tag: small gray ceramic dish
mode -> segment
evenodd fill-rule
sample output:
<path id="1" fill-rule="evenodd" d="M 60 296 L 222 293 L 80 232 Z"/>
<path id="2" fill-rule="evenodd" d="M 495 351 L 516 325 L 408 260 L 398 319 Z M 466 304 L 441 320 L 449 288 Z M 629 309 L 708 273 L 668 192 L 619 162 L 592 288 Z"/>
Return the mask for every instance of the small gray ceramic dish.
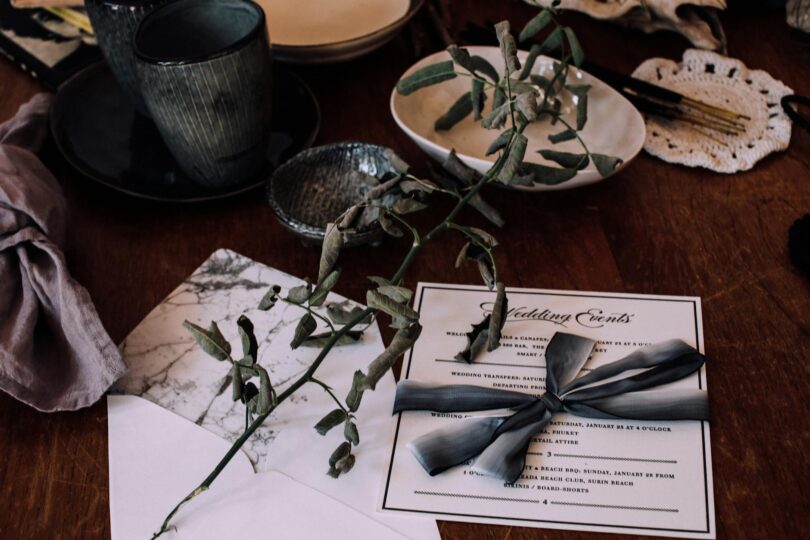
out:
<path id="1" fill-rule="evenodd" d="M 270 206 L 284 227 L 302 237 L 307 244 L 320 244 L 324 237 L 326 224 L 334 221 L 350 207 L 361 200 L 365 193 L 377 185 L 369 180 L 368 175 L 379 179 L 388 173 L 397 173 L 389 157 L 387 148 L 379 145 L 357 142 L 344 142 L 311 148 L 301 152 L 278 168 L 269 180 L 267 193 Z M 379 242 L 384 234 L 378 223 L 354 233 L 344 233 L 344 245 L 349 246 Z"/>

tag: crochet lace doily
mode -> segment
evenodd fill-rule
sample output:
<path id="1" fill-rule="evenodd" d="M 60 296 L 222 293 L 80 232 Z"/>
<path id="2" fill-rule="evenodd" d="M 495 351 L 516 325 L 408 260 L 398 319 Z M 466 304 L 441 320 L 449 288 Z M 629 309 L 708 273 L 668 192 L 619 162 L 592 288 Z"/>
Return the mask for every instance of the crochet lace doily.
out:
<path id="1" fill-rule="evenodd" d="M 741 61 L 708 51 L 692 49 L 685 52 L 680 64 L 667 59 L 655 58 L 647 60 L 634 71 L 633 76 L 672 90 L 706 103 L 749 116 L 744 134 L 732 135 L 682 122 L 646 115 L 647 133 L 644 148 L 647 152 L 665 161 L 690 166 L 699 166 L 719 172 L 726 173 L 748 170 L 761 159 L 772 152 L 787 149 L 791 133 L 791 123 L 781 107 L 780 100 L 785 95 L 793 93 L 791 89 L 762 70 L 749 70 Z"/>

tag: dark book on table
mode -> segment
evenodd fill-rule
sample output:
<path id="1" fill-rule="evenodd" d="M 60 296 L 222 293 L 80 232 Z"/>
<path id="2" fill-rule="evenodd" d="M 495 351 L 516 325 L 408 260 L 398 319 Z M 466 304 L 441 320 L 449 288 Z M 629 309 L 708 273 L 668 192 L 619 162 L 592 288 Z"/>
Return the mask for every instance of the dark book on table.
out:
<path id="1" fill-rule="evenodd" d="M 52 89 L 54 89 L 71 76 L 85 67 L 101 59 L 101 55 L 93 36 L 44 9 L 20 9 L 12 6 L 10 0 L 0 0 L 0 54 L 4 55 Z"/>

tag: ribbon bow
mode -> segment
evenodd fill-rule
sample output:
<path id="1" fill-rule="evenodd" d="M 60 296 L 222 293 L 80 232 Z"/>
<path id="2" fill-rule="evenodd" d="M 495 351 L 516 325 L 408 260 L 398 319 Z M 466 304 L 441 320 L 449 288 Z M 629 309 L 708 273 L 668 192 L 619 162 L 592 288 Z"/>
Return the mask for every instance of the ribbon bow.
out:
<path id="1" fill-rule="evenodd" d="M 562 411 L 584 417 L 607 419 L 653 420 L 709 420 L 708 393 L 694 389 L 663 389 L 658 387 L 681 379 L 697 371 L 704 363 L 705 357 L 681 340 L 672 340 L 644 347 L 621 359 L 594 369 L 585 375 L 577 377 L 597 342 L 583 337 L 565 333 L 556 333 L 547 345 L 545 355 L 547 368 L 545 393 L 539 397 L 525 393 L 466 385 L 435 385 L 403 380 L 397 387 L 394 411 L 425 410 L 440 412 L 478 411 L 507 408 L 515 412 L 509 416 L 473 417 L 427 434 L 407 445 L 425 470 L 432 476 L 479 455 L 473 467 L 474 471 L 499 478 L 509 483 L 516 482 L 524 468 L 527 449 L 532 438 L 547 426 L 555 413 Z"/>

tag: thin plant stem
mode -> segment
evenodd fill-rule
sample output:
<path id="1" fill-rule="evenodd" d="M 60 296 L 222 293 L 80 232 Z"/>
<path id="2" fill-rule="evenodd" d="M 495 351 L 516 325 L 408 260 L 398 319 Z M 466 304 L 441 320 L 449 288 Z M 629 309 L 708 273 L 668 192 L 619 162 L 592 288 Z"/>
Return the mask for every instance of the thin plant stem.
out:
<path id="1" fill-rule="evenodd" d="M 314 377 L 310 377 L 310 382 L 314 383 L 322 387 L 329 395 L 335 402 L 339 407 L 343 411 L 348 414 L 349 412 L 343 404 L 335 395 L 330 387 L 323 382 L 318 379 Z"/>

